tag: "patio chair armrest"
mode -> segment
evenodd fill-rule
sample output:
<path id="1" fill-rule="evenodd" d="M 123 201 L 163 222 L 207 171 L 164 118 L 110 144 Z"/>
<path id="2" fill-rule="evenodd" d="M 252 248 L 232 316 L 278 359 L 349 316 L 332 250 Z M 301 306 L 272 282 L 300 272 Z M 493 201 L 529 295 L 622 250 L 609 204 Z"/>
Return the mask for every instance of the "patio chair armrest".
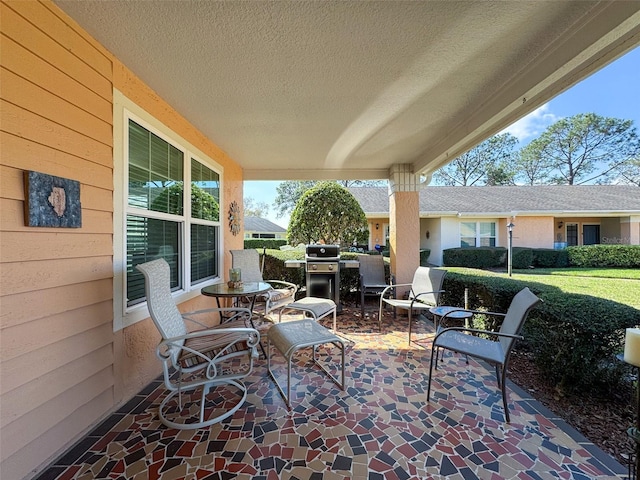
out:
<path id="1" fill-rule="evenodd" d="M 420 292 L 416 294 L 414 294 L 414 300 L 416 300 L 420 301 L 419 298 L 421 296 L 429 294 L 438 293 L 442 293 L 446 291 L 444 290 L 437 290 L 435 291 L 430 291 Z"/>
<path id="2" fill-rule="evenodd" d="M 466 332 L 471 333 L 491 335 L 493 336 L 523 340 L 525 338 L 521 335 L 515 334 L 502 333 L 497 331 L 486 330 L 462 327 L 448 327 L 440 330 L 436 335 L 434 339 L 434 344 L 440 336 L 446 332 L 453 331 Z"/>
<path id="3" fill-rule="evenodd" d="M 297 292 L 298 288 L 298 286 L 290 282 L 285 281 L 281 280 L 265 280 L 266 283 L 273 284 L 277 284 L 292 289 L 296 292 Z"/>
<path id="4" fill-rule="evenodd" d="M 410 284 L 393 284 L 386 286 L 386 288 L 382 291 L 381 296 L 381 298 L 384 298 L 388 291 L 397 287 L 408 286 L 412 285 Z"/>
<path id="5" fill-rule="evenodd" d="M 159 358 L 164 361 L 171 359 L 176 366 L 176 360 L 181 356 L 179 352 L 187 352 L 202 359 L 202 364 L 207 364 L 215 370 L 214 364 L 219 358 L 224 356 L 226 351 L 233 345 L 240 342 L 245 342 L 252 352 L 252 356 L 257 356 L 257 352 L 256 348 L 260 341 L 260 334 L 255 328 L 239 327 L 233 327 L 231 328 L 211 328 L 190 333 L 178 337 L 174 337 L 167 339 L 161 341 L 156 348 L 156 353 Z M 210 357 L 201 352 L 189 347 L 184 344 L 186 340 L 206 336 L 219 336 L 225 339 L 218 344 L 210 346 L 218 351 L 215 356 Z"/>

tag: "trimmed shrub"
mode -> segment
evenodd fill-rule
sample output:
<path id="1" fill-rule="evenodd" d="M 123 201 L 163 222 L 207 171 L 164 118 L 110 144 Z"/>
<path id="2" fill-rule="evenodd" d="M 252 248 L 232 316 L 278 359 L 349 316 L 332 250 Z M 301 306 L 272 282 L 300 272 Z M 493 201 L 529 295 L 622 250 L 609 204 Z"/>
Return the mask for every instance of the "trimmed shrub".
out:
<path id="1" fill-rule="evenodd" d="M 640 268 L 640 245 L 619 245 L 596 245 L 567 247 L 567 252 L 570 266 L 581 267 L 585 268 L 592 267 L 636 268 Z"/>
<path id="2" fill-rule="evenodd" d="M 287 240 L 279 239 L 244 239 L 244 249 L 260 249 L 264 248 L 271 249 L 279 249 L 280 246 L 287 245 Z"/>
<path id="3" fill-rule="evenodd" d="M 452 266 L 474 268 L 494 268 L 506 265 L 507 257 L 507 249 L 503 247 L 457 247 L 443 250 L 443 262 L 445 266 Z"/>
<path id="4" fill-rule="evenodd" d="M 540 268 L 563 268 L 568 267 L 569 263 L 568 256 L 566 249 L 554 250 L 556 249 L 546 249 L 538 248 L 533 250 L 533 266 Z"/>
<path id="5" fill-rule="evenodd" d="M 524 341 L 518 343 L 518 348 L 530 350 L 542 373 L 560 389 L 569 392 L 590 389 L 605 393 L 623 383 L 625 369 L 622 362 L 617 361 L 615 354 L 623 350 L 625 329 L 640 324 L 640 310 L 605 299 L 585 295 L 566 293 L 555 287 L 535 282 L 524 282 L 482 270 L 455 269 L 449 271 L 444 282 L 443 304 L 463 307 L 465 287 L 469 292 L 469 307 L 473 309 L 484 309 L 495 312 L 506 312 L 513 296 L 526 285 L 543 300 L 529 315 L 523 331 Z M 478 328 L 493 327 L 498 325 L 479 324 Z M 494 324 L 498 322 L 488 317 Z"/>
<path id="6" fill-rule="evenodd" d="M 420 251 L 420 266 L 429 266 L 428 259 L 431 253 L 430 249 L 423 249 L 421 250 Z"/>
<path id="7" fill-rule="evenodd" d="M 533 264 L 533 252 L 531 248 L 523 247 L 512 247 L 512 268 L 517 269 L 525 269 L 530 268 Z"/>
<path id="8" fill-rule="evenodd" d="M 284 280 L 296 284 L 299 288 L 305 285 L 305 273 L 304 268 L 292 268 L 286 267 L 284 262 L 287 260 L 297 260 L 304 261 L 305 255 L 305 251 L 301 250 L 290 250 L 284 251 L 272 249 L 267 249 L 264 264 L 263 278 L 266 280 Z M 261 247 L 258 251 L 262 260 L 263 249 Z"/>

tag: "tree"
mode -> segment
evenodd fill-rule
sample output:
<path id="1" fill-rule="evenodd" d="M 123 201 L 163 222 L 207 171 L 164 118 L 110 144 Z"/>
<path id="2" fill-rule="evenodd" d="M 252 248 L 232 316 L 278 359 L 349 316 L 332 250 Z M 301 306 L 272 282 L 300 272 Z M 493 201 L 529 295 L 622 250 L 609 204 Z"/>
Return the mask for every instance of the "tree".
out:
<path id="1" fill-rule="evenodd" d="M 350 187 L 373 187 L 384 186 L 387 184 L 387 180 L 338 180 L 337 183 L 347 188 Z"/>
<path id="2" fill-rule="evenodd" d="M 284 181 L 277 186 L 277 195 L 274 201 L 274 206 L 277 212 L 277 217 L 280 218 L 292 212 L 298 201 L 304 193 L 317 184 L 319 182 L 313 181 Z M 345 187 L 356 186 L 380 186 L 386 184 L 386 181 L 364 180 L 341 180 L 336 182 Z"/>
<path id="3" fill-rule="evenodd" d="M 298 201 L 306 191 L 313 187 L 317 183 L 314 181 L 284 181 L 276 187 L 277 195 L 274 201 L 274 205 L 277 217 L 280 218 L 288 214 L 293 211 Z"/>
<path id="4" fill-rule="evenodd" d="M 607 177 L 608 183 L 619 184 L 628 184 L 640 186 L 640 155 L 635 158 L 623 163 L 615 168 Z"/>
<path id="5" fill-rule="evenodd" d="M 529 185 L 546 184 L 550 183 L 550 174 L 553 168 L 552 164 L 547 158 L 542 156 L 540 152 L 535 151 L 531 149 L 523 148 L 519 153 L 516 161 L 518 174 L 517 175 L 518 179 L 523 180 L 525 184 Z"/>
<path id="6" fill-rule="evenodd" d="M 498 185 L 513 184 L 515 175 L 515 158 L 514 149 L 518 141 L 516 137 L 508 133 L 505 133 L 491 137 L 458 157 L 434 173 L 434 180 L 438 183 L 451 186 Z"/>
<path id="7" fill-rule="evenodd" d="M 247 197 L 243 199 L 244 211 L 243 209 L 244 218 L 249 216 L 254 217 L 264 218 L 268 215 L 269 211 L 269 204 L 265 202 L 259 202 L 255 201 L 252 197 Z"/>
<path id="8" fill-rule="evenodd" d="M 523 149 L 521 157 L 530 161 L 536 161 L 549 167 L 548 182 L 556 184 L 576 185 L 592 182 L 597 179 L 605 181 L 616 171 L 623 171 L 625 166 L 638 154 L 638 138 L 632 121 L 599 116 L 593 113 L 588 113 L 562 119 L 547 128 L 539 138 L 533 141 Z"/>
<path id="9" fill-rule="evenodd" d="M 335 182 L 324 181 L 318 183 L 302 195 L 292 212 L 287 235 L 290 244 L 307 243 L 317 243 L 350 245 L 355 241 L 363 244 L 368 238 L 367 222 L 364 212 L 355 198 L 346 188 Z"/>

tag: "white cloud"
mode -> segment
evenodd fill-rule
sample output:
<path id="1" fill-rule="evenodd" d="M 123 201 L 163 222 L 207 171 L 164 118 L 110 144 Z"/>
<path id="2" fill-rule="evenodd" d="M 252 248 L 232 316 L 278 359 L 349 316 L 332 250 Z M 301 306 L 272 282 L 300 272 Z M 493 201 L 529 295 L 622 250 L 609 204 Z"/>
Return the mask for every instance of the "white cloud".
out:
<path id="1" fill-rule="evenodd" d="M 543 105 L 505 129 L 500 133 L 509 133 L 517 137 L 521 143 L 525 143 L 529 140 L 540 135 L 547 127 L 560 119 L 559 117 L 549 111 L 549 103 Z"/>

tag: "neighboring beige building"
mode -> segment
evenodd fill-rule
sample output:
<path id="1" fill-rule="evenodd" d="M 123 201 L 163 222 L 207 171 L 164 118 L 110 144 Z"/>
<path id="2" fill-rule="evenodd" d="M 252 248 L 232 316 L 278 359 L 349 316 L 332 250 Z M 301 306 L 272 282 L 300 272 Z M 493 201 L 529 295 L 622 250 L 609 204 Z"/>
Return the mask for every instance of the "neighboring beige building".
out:
<path id="1" fill-rule="evenodd" d="M 244 218 L 244 237 L 246 240 L 253 239 L 286 239 L 287 230 L 284 228 L 264 218 L 248 216 Z"/>
<path id="2" fill-rule="evenodd" d="M 640 245 L 640 187 L 613 185 L 582 185 L 578 186 L 529 186 L 463 187 L 423 186 L 420 192 L 420 248 L 431 250 L 429 262 L 441 266 L 443 249 L 465 246 L 508 246 L 508 223 L 513 222 L 513 247 L 560 248 L 570 245 L 608 244 L 625 244 Z M 359 202 L 368 218 L 371 248 L 384 241 L 388 235 L 388 191 L 385 187 L 349 188 Z"/>

